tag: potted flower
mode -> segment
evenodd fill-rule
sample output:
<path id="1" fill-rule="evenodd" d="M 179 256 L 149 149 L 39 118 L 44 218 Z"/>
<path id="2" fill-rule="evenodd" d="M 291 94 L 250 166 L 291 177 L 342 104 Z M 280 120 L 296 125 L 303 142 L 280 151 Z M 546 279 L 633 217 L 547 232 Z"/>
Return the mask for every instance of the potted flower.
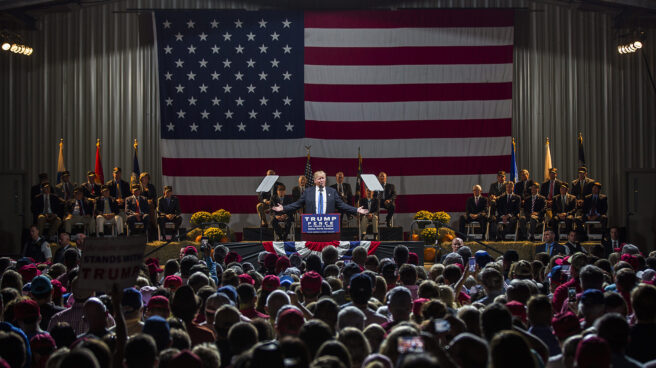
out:
<path id="1" fill-rule="evenodd" d="M 210 243 L 214 243 L 223 241 L 226 237 L 225 232 L 217 227 L 210 227 L 204 230 L 204 236 L 207 237 Z"/>
<path id="2" fill-rule="evenodd" d="M 191 225 L 197 227 L 201 227 L 203 223 L 213 222 L 213 215 L 206 211 L 200 211 L 193 214 L 192 215 L 190 221 Z"/>
<path id="3" fill-rule="evenodd" d="M 231 214 L 231 213 L 223 209 L 220 209 L 212 213 L 213 221 L 215 222 L 228 224 L 230 222 Z"/>
<path id="4" fill-rule="evenodd" d="M 427 245 L 434 244 L 436 239 L 437 239 L 437 229 L 432 227 L 427 227 L 429 228 L 424 228 L 421 232 L 421 237 Z"/>
<path id="5" fill-rule="evenodd" d="M 426 227 L 433 219 L 433 214 L 430 212 L 425 210 L 421 210 L 417 212 L 416 212 L 414 216 L 414 220 L 417 220 L 417 224 L 418 228 L 422 229 Z"/>
<path id="6" fill-rule="evenodd" d="M 443 211 L 439 211 L 432 214 L 432 219 L 435 224 L 438 228 L 449 224 L 451 220 L 451 218 L 449 214 Z"/>

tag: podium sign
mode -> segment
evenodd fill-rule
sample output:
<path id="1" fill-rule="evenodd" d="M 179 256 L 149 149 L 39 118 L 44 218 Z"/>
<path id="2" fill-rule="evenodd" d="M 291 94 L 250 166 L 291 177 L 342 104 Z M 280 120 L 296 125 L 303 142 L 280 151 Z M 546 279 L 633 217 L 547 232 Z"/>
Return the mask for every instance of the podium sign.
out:
<path id="1" fill-rule="evenodd" d="M 304 234 L 332 234 L 340 232 L 340 214 L 301 214 L 301 221 L 302 225 L 301 232 Z"/>

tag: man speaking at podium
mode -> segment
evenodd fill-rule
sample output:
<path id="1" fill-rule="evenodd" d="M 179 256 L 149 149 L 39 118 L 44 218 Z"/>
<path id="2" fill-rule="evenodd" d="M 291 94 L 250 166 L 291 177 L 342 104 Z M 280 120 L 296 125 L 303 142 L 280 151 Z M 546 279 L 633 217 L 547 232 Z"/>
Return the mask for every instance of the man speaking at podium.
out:
<path id="1" fill-rule="evenodd" d="M 308 212 L 312 211 L 312 213 L 319 214 L 335 213 L 337 209 L 343 212 L 353 214 L 367 214 L 368 210 L 363 207 L 356 208 L 345 203 L 334 188 L 326 187 L 326 174 L 322 171 L 316 171 L 313 176 L 315 186 L 304 191 L 300 199 L 295 202 L 285 206 L 278 204 L 271 209 L 278 212 L 283 211 L 285 212 L 296 211 L 304 206 Z"/>

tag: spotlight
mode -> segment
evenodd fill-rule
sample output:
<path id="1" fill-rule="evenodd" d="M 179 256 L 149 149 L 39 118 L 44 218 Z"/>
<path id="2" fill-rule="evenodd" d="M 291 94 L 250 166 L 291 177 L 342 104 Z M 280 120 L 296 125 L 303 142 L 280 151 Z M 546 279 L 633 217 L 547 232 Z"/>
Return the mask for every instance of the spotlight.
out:
<path id="1" fill-rule="evenodd" d="M 618 46 L 618 53 L 621 54 L 627 54 L 634 53 L 643 47 L 643 43 L 640 41 L 636 41 L 621 45 Z"/>
<path id="2" fill-rule="evenodd" d="M 7 42 L 3 42 L 1 48 L 2 46 L 2 50 L 7 51 L 10 49 L 11 45 L 11 44 Z"/>
<path id="3" fill-rule="evenodd" d="M 633 46 L 637 49 L 643 48 L 641 47 L 643 46 L 642 42 L 638 41 L 635 41 L 633 44 Z"/>

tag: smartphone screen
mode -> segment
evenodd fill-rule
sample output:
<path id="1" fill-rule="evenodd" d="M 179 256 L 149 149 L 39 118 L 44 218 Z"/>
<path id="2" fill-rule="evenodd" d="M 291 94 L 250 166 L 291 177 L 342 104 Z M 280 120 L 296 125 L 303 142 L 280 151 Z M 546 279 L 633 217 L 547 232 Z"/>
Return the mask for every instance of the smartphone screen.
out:
<path id="1" fill-rule="evenodd" d="M 576 300 L 576 289 L 574 288 L 568 288 L 568 298 L 569 302 L 575 302 Z"/>
<path id="2" fill-rule="evenodd" d="M 415 353 L 420 353 L 424 351 L 424 344 L 422 338 L 419 336 L 412 337 L 398 337 L 398 351 L 400 354 Z"/>
<path id="3" fill-rule="evenodd" d="M 471 272 L 475 272 L 476 268 L 476 262 L 475 258 L 471 257 L 469 260 L 469 271 Z"/>
<path id="4" fill-rule="evenodd" d="M 450 323 L 447 321 L 443 319 L 437 319 L 433 322 L 435 323 L 435 329 L 436 333 L 445 333 L 449 331 L 450 329 Z"/>

